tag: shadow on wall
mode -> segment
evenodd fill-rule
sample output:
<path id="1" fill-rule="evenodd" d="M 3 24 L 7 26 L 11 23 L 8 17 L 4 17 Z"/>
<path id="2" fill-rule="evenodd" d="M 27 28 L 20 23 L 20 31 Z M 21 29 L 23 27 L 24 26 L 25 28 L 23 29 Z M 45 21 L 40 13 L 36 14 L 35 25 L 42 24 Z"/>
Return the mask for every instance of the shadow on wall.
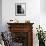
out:
<path id="1" fill-rule="evenodd" d="M 40 0 L 40 12 L 46 14 L 46 0 Z"/>
<path id="2" fill-rule="evenodd" d="M 2 0 L 0 0 L 0 31 L 2 31 Z"/>

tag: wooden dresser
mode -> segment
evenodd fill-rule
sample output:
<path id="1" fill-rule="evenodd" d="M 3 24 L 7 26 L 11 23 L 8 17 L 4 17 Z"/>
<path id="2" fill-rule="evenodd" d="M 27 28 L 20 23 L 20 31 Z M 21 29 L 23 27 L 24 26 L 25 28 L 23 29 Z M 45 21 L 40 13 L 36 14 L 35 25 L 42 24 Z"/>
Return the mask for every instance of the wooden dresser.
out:
<path id="1" fill-rule="evenodd" d="M 13 41 L 20 43 L 24 43 L 23 44 L 22 46 L 33 46 L 33 30 L 31 29 L 33 29 L 32 25 L 34 24 L 32 23 L 6 23 L 10 26 L 8 27 L 10 32 L 12 33 L 12 37 Z"/>

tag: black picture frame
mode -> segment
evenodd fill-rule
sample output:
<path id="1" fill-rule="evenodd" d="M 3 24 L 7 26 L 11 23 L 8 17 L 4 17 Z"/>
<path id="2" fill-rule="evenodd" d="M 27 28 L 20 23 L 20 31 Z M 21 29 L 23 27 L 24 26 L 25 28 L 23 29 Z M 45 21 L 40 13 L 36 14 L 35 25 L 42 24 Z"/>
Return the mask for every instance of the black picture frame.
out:
<path id="1" fill-rule="evenodd" d="M 16 3 L 15 6 L 15 15 L 18 16 L 25 16 L 26 14 L 26 3 Z"/>

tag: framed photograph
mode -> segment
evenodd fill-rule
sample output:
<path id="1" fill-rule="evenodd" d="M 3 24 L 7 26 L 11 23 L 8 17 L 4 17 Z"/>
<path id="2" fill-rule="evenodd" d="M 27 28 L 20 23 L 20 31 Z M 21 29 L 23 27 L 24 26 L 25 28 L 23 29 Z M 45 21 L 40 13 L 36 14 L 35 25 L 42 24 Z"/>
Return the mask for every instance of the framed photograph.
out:
<path id="1" fill-rule="evenodd" d="M 18 16 L 25 16 L 26 14 L 26 3 L 16 3 L 15 6 L 15 15 Z"/>

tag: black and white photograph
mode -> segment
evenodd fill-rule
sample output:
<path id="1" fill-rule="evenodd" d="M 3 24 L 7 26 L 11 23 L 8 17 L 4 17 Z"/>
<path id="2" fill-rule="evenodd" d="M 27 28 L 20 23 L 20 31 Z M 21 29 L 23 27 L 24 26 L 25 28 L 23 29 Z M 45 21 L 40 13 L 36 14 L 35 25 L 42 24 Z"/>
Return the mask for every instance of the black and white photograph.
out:
<path id="1" fill-rule="evenodd" d="M 26 15 L 26 3 L 16 3 L 15 6 L 15 15 L 18 16 L 22 16 Z"/>

